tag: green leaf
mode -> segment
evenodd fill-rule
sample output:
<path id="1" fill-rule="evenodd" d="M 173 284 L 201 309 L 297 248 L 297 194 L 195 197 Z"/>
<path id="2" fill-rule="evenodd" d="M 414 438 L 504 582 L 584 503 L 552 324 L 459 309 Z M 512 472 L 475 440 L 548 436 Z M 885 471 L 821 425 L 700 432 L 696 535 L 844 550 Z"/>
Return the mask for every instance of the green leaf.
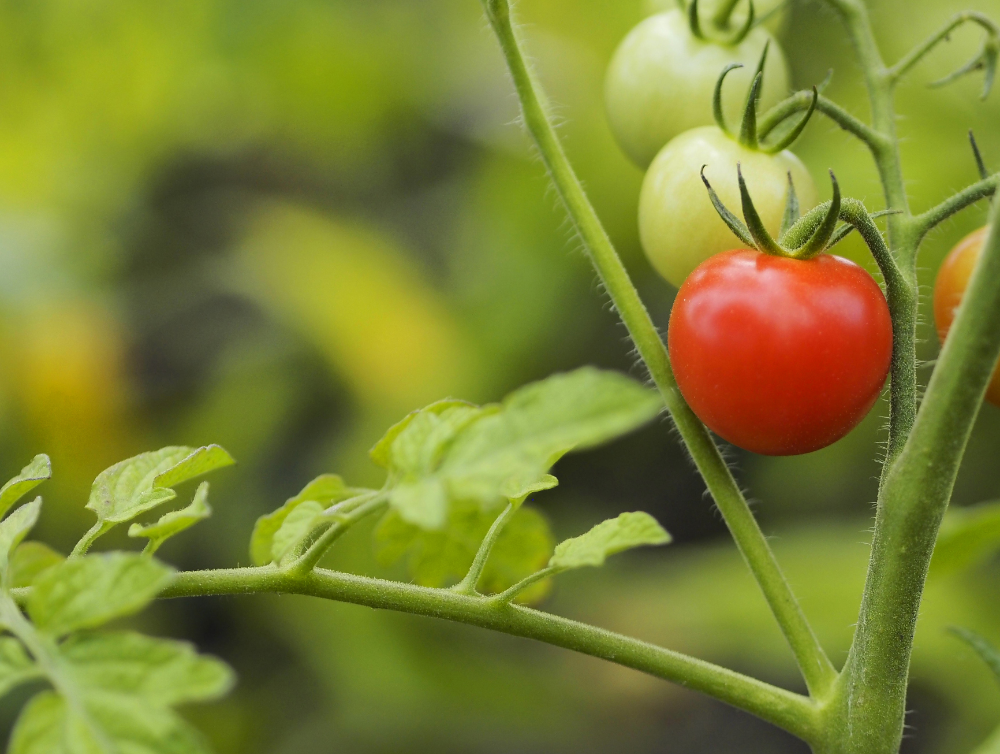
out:
<path id="1" fill-rule="evenodd" d="M 301 492 L 291 498 L 278 510 L 260 517 L 256 523 L 251 539 L 250 550 L 251 559 L 255 565 L 265 565 L 272 562 L 274 538 L 291 512 L 304 503 L 310 501 L 320 503 L 325 508 L 369 491 L 348 487 L 340 476 L 329 474 L 318 477 L 305 486 Z"/>
<path id="2" fill-rule="evenodd" d="M 936 545 L 931 565 L 931 575 L 938 576 L 963 570 L 983 562 L 1000 550 L 1000 500 L 963 508 L 951 508 L 945 516 Z"/>
<path id="3" fill-rule="evenodd" d="M 983 637 L 976 633 L 968 629 L 957 627 L 953 627 L 951 632 L 967 643 L 980 657 L 990 668 L 996 676 L 998 681 L 1000 681 L 1000 651 Z"/>
<path id="4" fill-rule="evenodd" d="M 173 576 L 173 570 L 154 559 L 130 553 L 115 552 L 69 559 L 45 571 L 37 578 L 27 604 L 28 614 L 39 630 L 52 636 L 59 637 L 80 629 L 96 627 L 112 619 L 139 611 L 169 583 Z"/>
<path id="5" fill-rule="evenodd" d="M 26 466 L 22 469 L 21 473 L 9 481 L 0 488 L 0 517 L 6 514 L 13 505 L 36 486 L 51 477 L 51 464 L 47 455 L 39 454 Z"/>
<path id="6" fill-rule="evenodd" d="M 217 444 L 199 448 L 167 447 L 156 451 L 144 453 L 116 464 L 96 477 L 87 506 L 97 514 L 99 521 L 112 525 L 125 522 L 174 498 L 176 494 L 171 487 L 213 470 L 233 464 L 233 458 Z"/>
<path id="7" fill-rule="evenodd" d="M 228 666 L 215 658 L 199 655 L 193 646 L 184 642 L 155 638 L 132 632 L 111 632 L 107 633 L 83 633 L 72 636 L 61 645 L 59 652 L 62 658 L 69 663 L 73 679 L 84 689 L 96 689 L 142 697 L 151 705 L 170 706 L 190 702 L 214 700 L 226 694 L 233 685 L 233 675 Z"/>
<path id="8" fill-rule="evenodd" d="M 454 506 L 449 514 L 448 526 L 440 530 L 427 530 L 406 522 L 398 511 L 391 510 L 383 517 L 375 531 L 376 553 L 381 563 L 387 566 L 405 558 L 408 572 L 415 582 L 423 586 L 438 587 L 460 581 L 466 574 L 480 545 L 497 514 L 485 512 L 473 502 Z M 545 517 L 533 508 L 521 507 L 510 519 L 494 546 L 479 585 L 489 591 L 502 591 L 544 566 L 552 551 L 554 541 Z M 525 594 L 527 600 L 543 597 L 546 584 L 541 589 Z"/>
<path id="9" fill-rule="evenodd" d="M 420 418 L 420 422 L 425 422 L 428 417 L 446 415 L 460 415 L 463 410 L 474 413 L 480 409 L 469 402 L 453 399 L 446 399 L 434 403 L 424 408 L 413 411 L 396 424 L 391 427 L 369 452 L 370 456 L 375 463 L 389 471 L 398 461 L 394 456 L 394 446 L 398 438 L 406 432 L 410 436 L 410 440 L 404 439 L 400 446 L 400 452 L 405 455 L 406 445 L 412 445 L 412 437 L 427 431 L 418 427 L 411 430 L 409 426 Z"/>
<path id="10" fill-rule="evenodd" d="M 287 516 L 278 532 L 274 535 L 272 549 L 272 558 L 275 562 L 279 562 L 285 554 L 292 550 L 297 543 L 310 535 L 316 525 L 318 519 L 326 509 L 321 503 L 314 501 L 306 501 L 293 509 Z"/>
<path id="11" fill-rule="evenodd" d="M 0 637 L 0 697 L 6 694 L 13 688 L 25 682 L 40 676 L 39 669 L 27 654 L 20 641 L 11 637 Z"/>
<path id="12" fill-rule="evenodd" d="M 0 575 L 2 575 L 5 586 L 9 586 L 10 582 L 8 563 L 11 552 L 16 548 L 27 535 L 36 523 L 41 510 L 42 500 L 39 496 L 33 501 L 18 508 L 0 523 Z"/>
<path id="13" fill-rule="evenodd" d="M 10 579 L 12 588 L 20 588 L 32 585 L 41 572 L 65 560 L 64 556 L 43 543 L 35 541 L 23 542 L 14 549 L 10 559 Z"/>
<path id="14" fill-rule="evenodd" d="M 45 691 L 33 698 L 25 708 L 16 724 L 11 738 L 9 754 L 208 754 L 208 749 L 201 736 L 171 710 L 146 704 L 143 699 L 122 695 L 91 692 L 85 700 L 83 713 L 70 709 L 64 700 L 53 692 Z"/>
<path id="15" fill-rule="evenodd" d="M 185 508 L 164 514 L 156 523 L 145 526 L 135 523 L 129 528 L 128 535 L 132 537 L 143 537 L 151 540 L 146 551 L 150 554 L 154 552 L 168 539 L 184 531 L 198 522 L 211 517 L 211 509 L 207 502 L 209 486 L 208 482 L 202 482 L 198 488 L 191 503 Z"/>
<path id="16" fill-rule="evenodd" d="M 668 544 L 672 538 L 651 515 L 643 512 L 622 513 L 615 519 L 606 520 L 581 536 L 566 540 L 558 545 L 549 563 L 550 567 L 563 570 L 602 565 L 608 556 L 641 546 Z"/>
<path id="17" fill-rule="evenodd" d="M 584 368 L 552 377 L 515 391 L 498 407 L 487 407 L 478 411 L 464 404 L 441 403 L 410 416 L 402 429 L 394 428 L 387 452 L 385 439 L 376 447 L 375 458 L 387 461 L 390 472 L 396 471 L 400 478 L 390 494 L 390 502 L 406 521 L 430 530 L 446 525 L 448 506 L 458 501 L 476 501 L 485 511 L 507 500 L 522 498 L 543 481 L 552 465 L 568 451 L 593 447 L 633 430 L 656 416 L 663 406 L 658 394 L 621 374 Z"/>

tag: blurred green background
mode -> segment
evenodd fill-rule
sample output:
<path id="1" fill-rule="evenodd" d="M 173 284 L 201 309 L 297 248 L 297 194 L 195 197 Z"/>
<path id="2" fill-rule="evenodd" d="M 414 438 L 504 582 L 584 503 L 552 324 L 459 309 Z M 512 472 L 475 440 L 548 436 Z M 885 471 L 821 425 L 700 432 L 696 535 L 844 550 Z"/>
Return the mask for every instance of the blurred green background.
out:
<path id="1" fill-rule="evenodd" d="M 245 565 L 251 524 L 320 472 L 339 471 L 354 485 L 381 482 L 365 452 L 387 426 L 410 410 L 447 395 L 488 402 L 529 380 L 587 363 L 643 375 L 521 131 L 501 59 L 475 0 L 90 0 L 13 0 L 0 5 L 0 473 L 11 476 L 38 451 L 52 455 L 55 471 L 38 536 L 66 550 L 91 522 L 83 504 L 95 473 L 123 457 L 168 444 L 222 443 L 240 463 L 212 481 L 213 519 L 162 549 L 163 558 L 183 568 Z M 434 621 L 291 597 L 252 597 L 159 603 L 141 619 L 148 630 L 190 639 L 234 664 L 241 682 L 227 701 L 189 713 L 221 754 L 360 752 L 803 752 L 805 747 L 748 716 L 662 682 L 558 650 Z M 560 538 L 624 510 L 649 510 L 676 536 L 676 545 L 561 578 L 546 608 L 630 633 L 799 688 L 792 659 L 666 421 L 611 446 L 559 463 L 560 488 L 536 497 Z M 729 450 L 729 456 L 824 643 L 838 664 L 845 656 L 862 586 L 886 409 L 882 403 L 859 429 L 829 449 L 799 458 L 767 459 Z M 602 72 L 619 39 L 656 4 L 642 0 L 521 0 L 517 11 L 540 76 L 556 105 L 566 146 L 659 325 L 666 326 L 674 290 L 653 275 L 637 243 L 636 204 L 641 175 L 616 148 L 602 113 Z M 1000 641 L 1000 562 L 931 581 L 917 641 L 906 752 L 961 752 L 1000 721 L 1000 694 L 985 668 L 944 629 L 960 623 Z M 923 86 L 963 62 L 978 46 L 977 32 L 966 28 L 915 72 L 899 91 L 900 132 L 914 209 L 924 209 L 977 177 L 965 133 L 973 127 L 989 164 L 1000 168 L 1000 94 L 980 103 L 978 76 L 939 91 Z M 863 115 L 865 96 L 842 29 L 822 2 L 796 1 L 780 32 L 798 87 L 810 86 L 835 69 L 829 95 Z M 826 168 L 835 168 L 845 192 L 881 209 L 881 191 L 865 150 L 819 116 L 796 148 L 827 194 Z M 887 59 L 895 59 L 965 5 L 949 0 L 879 0 L 872 10 Z M 954 495 L 957 506 L 1000 497 L 1000 409 L 985 408 Z M 986 219 L 979 206 L 935 231 L 920 257 L 925 290 L 949 246 Z M 331 559 L 341 569 L 406 578 L 373 562 L 370 527 L 350 532 Z M 0 702 L 0 728 L 8 731 L 22 698 Z M 932 328 L 924 324 L 921 356 L 931 363 L 938 351 Z M 1000 0 L 968 3 L 1000 18 Z M 868 264 L 856 240 L 841 251 Z"/>

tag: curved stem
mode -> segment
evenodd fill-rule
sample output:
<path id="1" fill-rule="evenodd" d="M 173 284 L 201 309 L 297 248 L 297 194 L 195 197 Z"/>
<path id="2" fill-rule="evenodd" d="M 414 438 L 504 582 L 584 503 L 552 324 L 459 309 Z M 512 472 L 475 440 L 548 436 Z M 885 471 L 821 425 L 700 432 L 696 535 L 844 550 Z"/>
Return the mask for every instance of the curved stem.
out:
<path id="1" fill-rule="evenodd" d="M 559 569 L 551 566 L 540 570 L 528 576 L 501 593 L 493 596 L 489 599 L 497 604 L 506 604 L 511 602 L 521 593 L 534 584 L 544 579 L 559 573 Z"/>
<path id="2" fill-rule="evenodd" d="M 993 196 L 1000 185 L 1000 173 L 994 175 L 969 186 L 938 205 L 913 218 L 915 229 L 918 239 L 922 240 L 927 233 L 942 222 L 958 212 L 983 199 Z"/>
<path id="3" fill-rule="evenodd" d="M 501 46 L 521 104 L 525 124 L 537 146 L 558 193 L 584 243 L 587 253 L 661 394 L 684 442 L 735 539 L 737 546 L 750 568 L 791 647 L 811 692 L 824 695 L 836 678 L 836 671 L 818 641 L 781 570 L 743 495 L 708 430 L 687 405 L 677 386 L 666 349 L 626 270 L 580 184 L 538 96 L 533 77 L 526 64 L 510 19 L 507 0 L 483 0 L 487 16 Z"/>
<path id="4" fill-rule="evenodd" d="M 895 84 L 942 41 L 948 40 L 949 36 L 957 27 L 970 22 L 979 25 L 992 37 L 1000 36 L 1000 28 L 988 17 L 981 13 L 973 11 L 965 11 L 955 15 L 944 27 L 915 48 L 889 69 L 888 74 L 890 81 Z"/>
<path id="5" fill-rule="evenodd" d="M 821 95 L 816 100 L 816 110 L 822 113 L 867 145 L 876 157 L 888 149 L 888 141 L 879 133 L 833 101 Z M 776 105 L 761 117 L 758 124 L 758 137 L 763 139 L 785 120 L 796 113 L 810 110 L 814 97 L 813 92 L 810 90 L 797 92 Z"/>
<path id="6" fill-rule="evenodd" d="M 477 587 L 492 549 L 504 528 L 517 510 L 511 502 L 495 520 L 487 533 L 476 554 L 468 572 L 461 582 L 455 585 L 452 590 L 459 593 L 473 595 L 477 594 Z"/>
<path id="7" fill-rule="evenodd" d="M 606 630 L 517 605 L 499 604 L 488 598 L 318 569 L 305 574 L 291 573 L 273 566 L 179 573 L 161 596 L 165 598 L 262 593 L 300 594 L 338 601 L 446 619 L 536 640 L 620 664 L 694 689 L 758 716 L 807 741 L 817 737 L 817 708 L 806 698 L 724 668 Z"/>

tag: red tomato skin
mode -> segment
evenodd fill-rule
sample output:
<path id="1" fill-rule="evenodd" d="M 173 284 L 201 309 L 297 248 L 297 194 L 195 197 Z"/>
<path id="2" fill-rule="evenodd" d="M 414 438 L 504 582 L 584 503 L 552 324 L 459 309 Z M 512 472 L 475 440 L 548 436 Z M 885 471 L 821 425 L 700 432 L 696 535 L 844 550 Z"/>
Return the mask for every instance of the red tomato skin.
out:
<path id="1" fill-rule="evenodd" d="M 890 368 L 893 342 L 892 325 L 887 303 L 877 283 L 863 268 L 848 260 L 825 253 L 807 261 L 777 257 L 746 249 L 723 252 L 705 261 L 684 282 L 673 305 L 668 332 L 669 353 L 680 390 L 695 413 L 715 433 L 736 446 L 764 455 L 794 455 L 816 451 L 842 438 L 866 416 L 880 395 Z"/>
<path id="2" fill-rule="evenodd" d="M 952 324 L 981 252 L 989 227 L 984 227 L 971 233 L 956 245 L 946 258 L 939 271 L 935 282 L 933 303 L 936 328 L 940 339 L 943 344 Z M 986 392 L 986 400 L 995 405 L 1000 407 L 1000 364 L 992 377 Z"/>

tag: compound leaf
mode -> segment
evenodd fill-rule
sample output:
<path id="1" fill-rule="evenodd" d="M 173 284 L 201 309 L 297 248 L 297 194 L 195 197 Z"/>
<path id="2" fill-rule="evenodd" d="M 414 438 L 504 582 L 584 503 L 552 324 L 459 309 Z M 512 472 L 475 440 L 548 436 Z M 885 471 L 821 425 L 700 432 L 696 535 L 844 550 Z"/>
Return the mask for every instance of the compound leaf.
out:
<path id="1" fill-rule="evenodd" d="M 608 556 L 641 546 L 668 544 L 672 538 L 651 515 L 643 512 L 622 513 L 615 519 L 606 520 L 581 536 L 563 541 L 557 546 L 549 563 L 550 567 L 563 570 L 602 565 Z"/>
<path id="2" fill-rule="evenodd" d="M 134 613 L 141 609 L 159 593 L 173 578 L 173 569 L 151 558 L 131 553 L 113 552 L 69 559 L 43 572 L 36 580 L 27 604 L 28 613 L 38 629 L 52 636 L 59 637 L 77 630 L 96 627 L 114 618 Z"/>
<path id="3" fill-rule="evenodd" d="M 339 475 L 326 474 L 318 477 L 310 482 L 296 495 L 288 499 L 282 507 L 271 513 L 260 517 L 257 521 L 251 538 L 250 551 L 251 558 L 255 565 L 265 565 L 273 561 L 274 538 L 292 511 L 307 501 L 319 502 L 324 509 L 330 506 L 368 492 L 369 490 L 348 487 Z"/>
<path id="4" fill-rule="evenodd" d="M 10 480 L 0 488 L 0 517 L 4 516 L 13 505 L 36 486 L 51 477 L 51 465 L 48 456 L 44 454 L 39 454 L 16 476 Z"/>
<path id="5" fill-rule="evenodd" d="M 406 521 L 427 529 L 439 529 L 447 524 L 449 506 L 458 502 L 475 501 L 486 511 L 506 500 L 519 500 L 545 482 L 550 467 L 568 451 L 593 447 L 633 430 L 654 417 L 663 408 L 659 394 L 618 373 L 584 368 L 528 385 L 508 396 L 501 405 L 480 409 L 454 401 L 443 402 L 411 415 L 393 429 L 376 447 L 372 455 L 396 477 L 388 500 Z"/>
<path id="6" fill-rule="evenodd" d="M 936 545 L 931 565 L 931 573 L 936 576 L 958 571 L 975 565 L 982 562 L 1000 550 L 1000 500 L 963 508 L 953 508 L 948 511 L 944 519 Z"/>
<path id="7" fill-rule="evenodd" d="M 99 520 L 109 526 L 127 521 L 174 498 L 176 494 L 171 487 L 213 470 L 233 464 L 235 460 L 219 445 L 210 445 L 201 448 L 169 447 L 139 455 L 118 463 L 102 472 L 94 481 L 90 497 L 86 507 L 96 513 Z"/>
<path id="8" fill-rule="evenodd" d="M 27 654 L 20 641 L 10 636 L 0 637 L 0 696 L 4 695 L 15 687 L 40 675 L 39 669 Z"/>
<path id="9" fill-rule="evenodd" d="M 170 709 L 151 705 L 137 697 L 91 691 L 84 702 L 82 711 L 72 710 L 61 697 L 49 690 L 35 696 L 24 709 L 14 728 L 9 749 L 10 754 L 158 754 L 208 754 L 208 749 L 200 735 L 194 731 Z"/>
<path id="10" fill-rule="evenodd" d="M 271 557 L 276 562 L 280 561 L 284 555 L 293 549 L 298 542 L 309 536 L 315 527 L 318 519 L 324 513 L 325 508 L 321 503 L 314 501 L 306 501 L 293 509 L 285 519 L 280 529 L 274 534 Z"/>
<path id="11" fill-rule="evenodd" d="M 71 636 L 60 647 L 60 654 L 69 664 L 73 679 L 85 690 L 96 689 L 142 697 L 151 705 L 169 706 L 189 702 L 214 700 L 222 696 L 233 686 L 233 675 L 228 666 L 215 658 L 199 655 L 192 645 L 184 642 L 155 638 L 132 632 L 84 633 Z"/>
<path id="12" fill-rule="evenodd" d="M 64 556 L 43 543 L 35 541 L 23 542 L 14 549 L 10 557 L 10 579 L 11 587 L 16 588 L 31 586 L 41 572 L 65 560 Z"/>
<path id="13" fill-rule="evenodd" d="M 9 584 L 9 558 L 12 550 L 17 547 L 30 531 L 36 523 L 41 510 L 42 500 L 40 496 L 33 501 L 18 508 L 0 523 L 0 573 L 3 577 L 5 584 Z"/>
<path id="14" fill-rule="evenodd" d="M 143 537 L 151 540 L 146 550 L 150 555 L 168 539 L 184 531 L 198 522 L 211 517 L 211 509 L 207 501 L 209 486 L 208 482 L 202 482 L 197 489 L 192 501 L 189 505 L 182 509 L 166 513 L 155 523 L 144 526 L 134 522 L 127 533 L 131 537 Z"/>
<path id="15" fill-rule="evenodd" d="M 381 563 L 388 566 L 405 558 L 408 572 L 415 582 L 424 586 L 439 587 L 460 581 L 466 574 L 482 541 L 498 512 L 485 512 L 475 503 L 453 505 L 449 513 L 447 526 L 439 530 L 427 530 L 407 522 L 397 510 L 391 510 L 383 517 L 375 531 L 376 553 Z M 533 508 L 521 507 L 511 518 L 495 543 L 479 584 L 486 591 L 502 591 L 544 566 L 552 551 L 554 541 L 545 517 Z M 523 594 L 526 602 L 543 596 L 548 585 L 543 584 L 540 589 Z"/>

